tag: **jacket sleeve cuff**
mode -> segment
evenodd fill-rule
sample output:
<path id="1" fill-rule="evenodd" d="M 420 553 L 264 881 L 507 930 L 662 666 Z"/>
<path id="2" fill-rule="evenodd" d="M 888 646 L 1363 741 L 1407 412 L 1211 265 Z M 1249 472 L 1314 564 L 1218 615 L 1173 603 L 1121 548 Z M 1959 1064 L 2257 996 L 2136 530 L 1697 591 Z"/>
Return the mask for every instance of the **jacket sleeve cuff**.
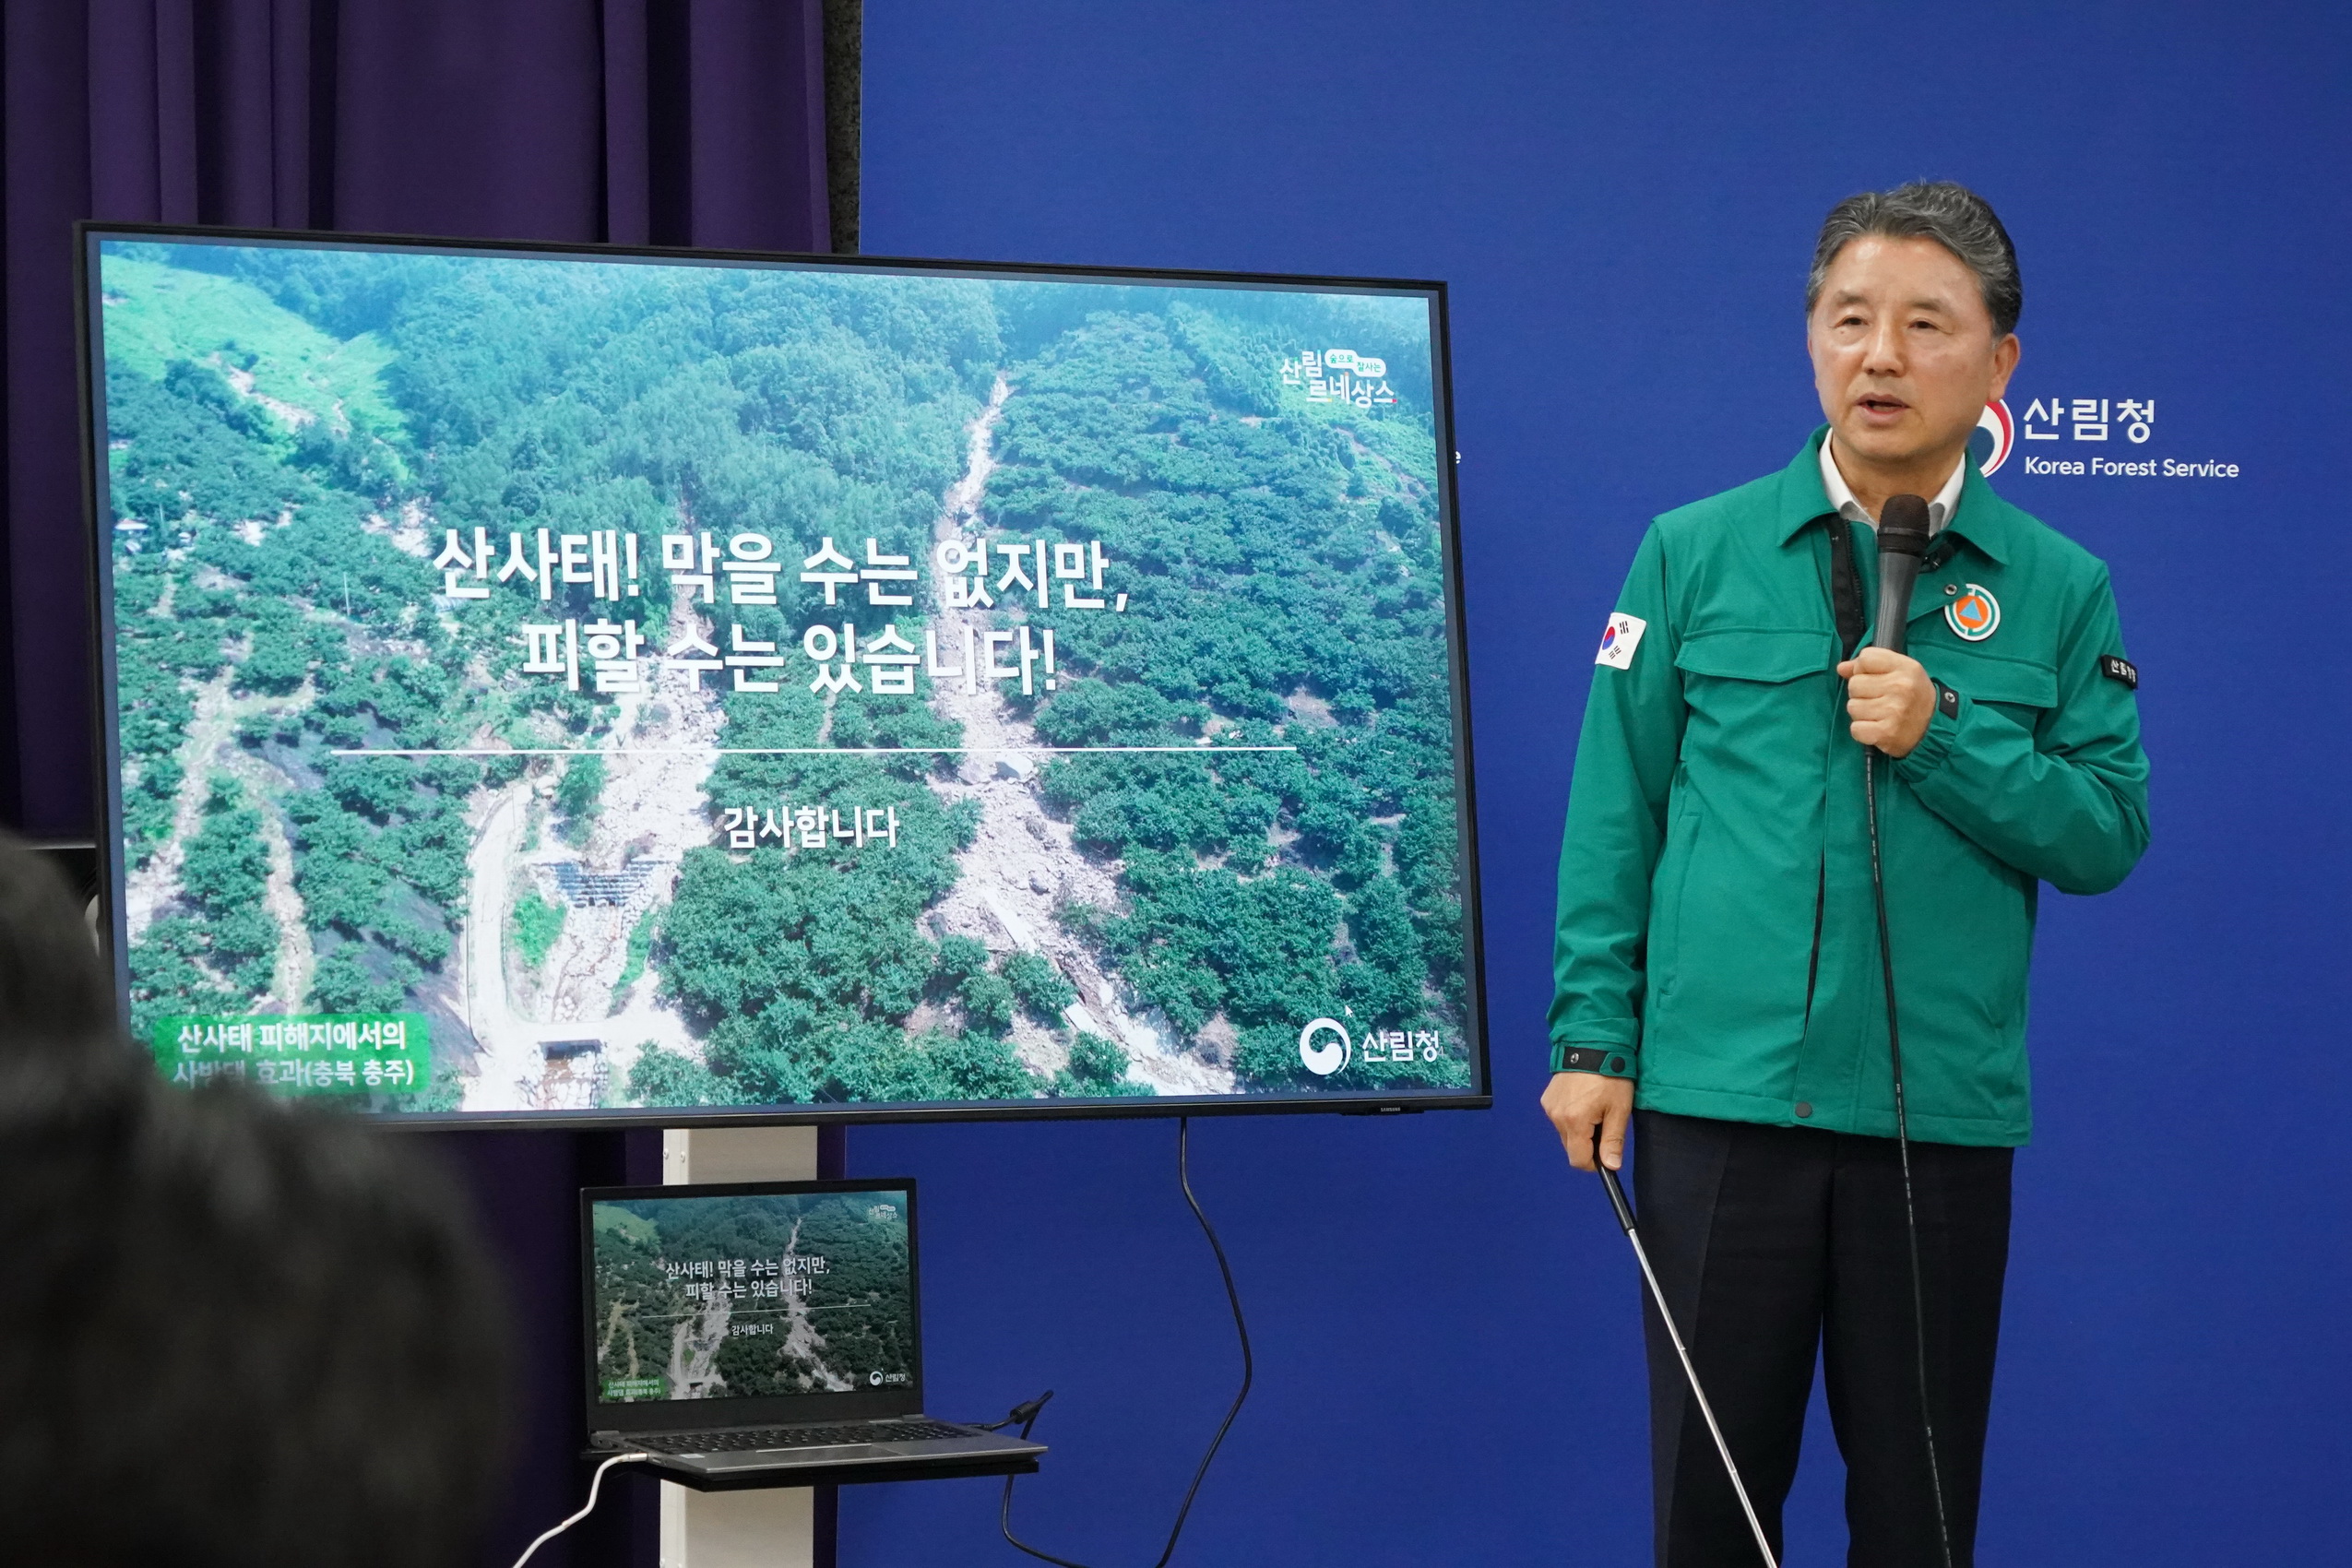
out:
<path id="1" fill-rule="evenodd" d="M 1927 731 L 1913 750 L 1893 763 L 1893 772 L 1907 782 L 1916 783 L 1939 769 L 1957 742 L 1968 700 L 1938 681 L 1934 685 L 1937 698 Z"/>
<path id="2" fill-rule="evenodd" d="M 1552 1072 L 1583 1072 L 1630 1079 L 1637 1076 L 1635 1052 L 1632 1048 L 1621 1045 L 1588 1042 L 1562 1043 L 1554 1042 L 1551 1051 Z"/>

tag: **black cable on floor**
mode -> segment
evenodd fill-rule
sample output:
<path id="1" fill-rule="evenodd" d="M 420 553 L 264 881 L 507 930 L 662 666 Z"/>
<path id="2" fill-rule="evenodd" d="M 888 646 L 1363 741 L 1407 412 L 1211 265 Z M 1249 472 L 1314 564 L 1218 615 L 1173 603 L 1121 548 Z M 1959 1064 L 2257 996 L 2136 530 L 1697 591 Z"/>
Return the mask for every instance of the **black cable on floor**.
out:
<path id="1" fill-rule="evenodd" d="M 1241 1386 L 1198 1465 L 1173 1523 L 1165 1546 L 1152 1568 L 1164 1568 L 1170 1562 L 1197 1492 L 1216 1455 L 1248 1396 L 1253 1378 L 1253 1361 L 1244 1317 L 1229 1264 L 1216 1231 L 1190 1186 L 1188 1160 L 1189 1117 L 1179 1117 L 1178 1166 L 1181 1190 L 1215 1254 L 1230 1307 L 1241 1352 L 1244 1372 Z M 1083 1564 L 1053 1555 L 1027 1544 L 1012 1532 L 1009 1515 L 1015 1477 L 1007 1477 L 999 1516 L 1004 1538 L 1022 1552 L 1062 1568 L 1087 1568 Z M 1027 1439 L 1050 1393 L 1014 1412 L 1021 1423 L 1021 1436 Z"/>

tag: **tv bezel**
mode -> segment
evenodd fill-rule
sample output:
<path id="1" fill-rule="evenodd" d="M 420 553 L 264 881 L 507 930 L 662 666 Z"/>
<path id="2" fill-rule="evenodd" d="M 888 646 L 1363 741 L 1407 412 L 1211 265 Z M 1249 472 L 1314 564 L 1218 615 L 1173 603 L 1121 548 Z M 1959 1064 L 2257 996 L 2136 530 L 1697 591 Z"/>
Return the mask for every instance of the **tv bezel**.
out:
<path id="1" fill-rule="evenodd" d="M 123 881 L 121 772 L 109 528 L 101 521 L 101 499 L 107 495 L 102 377 L 96 369 L 102 315 L 96 307 L 98 246 L 105 242 L 259 244 L 303 249 L 429 251 L 814 271 L 1211 286 L 1294 292 L 1420 294 L 1431 308 L 1432 421 L 1437 442 L 1440 546 L 1445 564 L 1445 631 L 1455 754 L 1457 861 L 1463 942 L 1463 1031 L 1476 1068 L 1471 1090 L 1279 1092 L 1122 1099 L 1063 1099 L 909 1102 L 819 1102 L 797 1105 L 444 1111 L 352 1111 L 374 1125 L 430 1131 L 556 1127 L 572 1129 L 728 1127 L 1022 1120 L 1084 1120 L 1306 1113 L 1372 1115 L 1491 1108 L 1468 671 L 1455 467 L 1447 287 L 1444 281 L 1122 266 L 857 255 L 105 221 L 90 220 L 75 224 L 75 315 L 92 667 L 99 684 L 94 751 L 102 935 L 126 1020 L 129 991 L 126 916 L 116 890 Z M 152 1058 L 152 1042 L 137 1040 L 140 1052 Z"/>

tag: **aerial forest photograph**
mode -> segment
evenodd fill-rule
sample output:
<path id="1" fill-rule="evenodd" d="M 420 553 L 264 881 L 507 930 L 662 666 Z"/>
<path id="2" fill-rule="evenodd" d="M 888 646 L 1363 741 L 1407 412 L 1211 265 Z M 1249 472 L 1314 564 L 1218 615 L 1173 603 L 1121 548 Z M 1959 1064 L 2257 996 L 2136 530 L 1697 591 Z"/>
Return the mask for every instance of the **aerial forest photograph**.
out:
<path id="1" fill-rule="evenodd" d="M 396 1114 L 1078 1101 L 1474 1089 L 1466 992 L 1443 441 L 1429 297 L 1403 291 L 417 246 L 104 237 L 88 272 L 120 861 L 134 1027 L 170 1076 L 229 1075 Z M 1305 1051 L 1302 1028 L 1343 1030 L 1344 1052 Z"/>
<path id="2" fill-rule="evenodd" d="M 916 1334 L 907 1195 L 904 1192 L 851 1192 L 600 1201 L 592 1206 L 593 1277 L 592 1320 L 600 1397 L 609 1402 L 834 1393 L 914 1384 Z"/>

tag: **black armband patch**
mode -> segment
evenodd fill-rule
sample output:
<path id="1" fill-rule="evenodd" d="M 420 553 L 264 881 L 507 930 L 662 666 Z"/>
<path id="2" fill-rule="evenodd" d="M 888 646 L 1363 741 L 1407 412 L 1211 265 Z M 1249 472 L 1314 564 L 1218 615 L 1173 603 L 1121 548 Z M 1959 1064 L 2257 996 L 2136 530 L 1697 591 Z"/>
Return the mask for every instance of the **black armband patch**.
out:
<path id="1" fill-rule="evenodd" d="M 1948 719 L 1956 721 L 1959 715 L 1959 695 L 1956 691 L 1938 680 L 1932 680 L 1938 710 Z"/>
<path id="2" fill-rule="evenodd" d="M 2138 677 L 2136 667 L 2129 660 L 2117 656 L 2102 655 L 2097 659 L 2101 673 L 2126 685 L 2130 689 L 2136 691 Z"/>

